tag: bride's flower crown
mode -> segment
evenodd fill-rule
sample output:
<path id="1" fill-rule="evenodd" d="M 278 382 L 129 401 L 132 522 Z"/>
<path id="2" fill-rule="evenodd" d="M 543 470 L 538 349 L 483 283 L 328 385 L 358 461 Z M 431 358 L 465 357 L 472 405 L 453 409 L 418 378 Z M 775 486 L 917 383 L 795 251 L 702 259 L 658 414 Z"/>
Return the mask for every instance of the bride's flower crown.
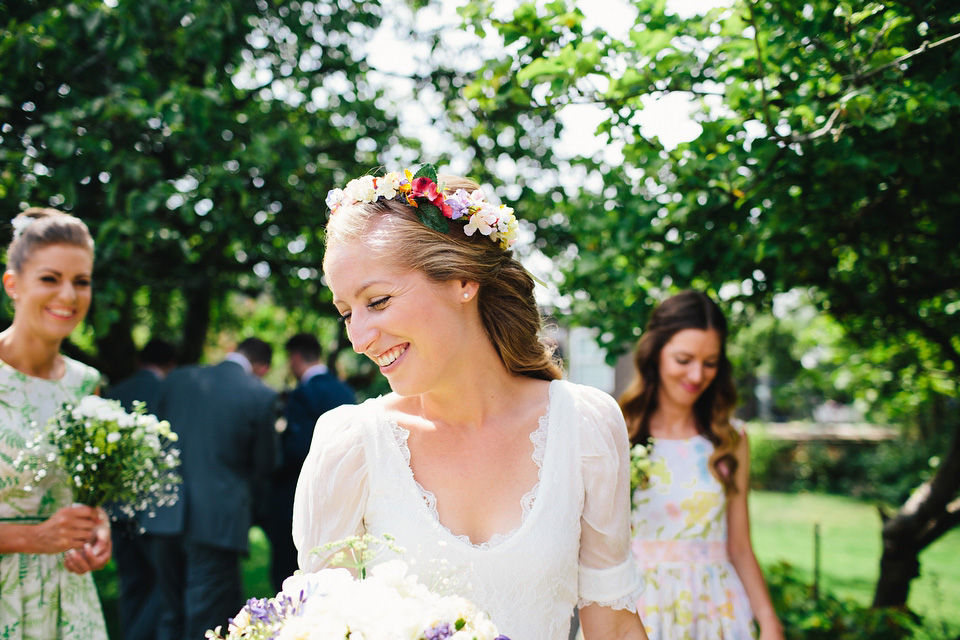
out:
<path id="1" fill-rule="evenodd" d="M 328 192 L 326 204 L 334 215 L 340 207 L 361 203 L 374 203 L 382 199 L 403 202 L 417 209 L 418 218 L 428 227 L 442 233 L 449 233 L 449 220 L 465 222 L 464 232 L 468 237 L 478 232 L 494 241 L 505 251 L 517 240 L 519 226 L 511 207 L 486 202 L 480 189 L 469 193 L 462 188 L 451 194 L 444 194 L 444 184 L 438 184 L 436 169 L 431 165 L 424 165 L 414 174 L 408 169 L 401 172 L 391 172 L 381 176 L 366 175 L 350 181 L 343 189 L 335 188 Z"/>

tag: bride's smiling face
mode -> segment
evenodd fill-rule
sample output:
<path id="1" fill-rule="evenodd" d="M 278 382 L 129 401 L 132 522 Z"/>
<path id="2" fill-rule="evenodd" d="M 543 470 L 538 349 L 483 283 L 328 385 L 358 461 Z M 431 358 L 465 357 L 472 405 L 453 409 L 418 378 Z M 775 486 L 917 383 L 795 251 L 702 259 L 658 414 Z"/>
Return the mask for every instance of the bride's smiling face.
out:
<path id="1" fill-rule="evenodd" d="M 328 246 L 324 262 L 325 276 L 354 350 L 368 357 L 377 364 L 395 392 L 406 397 L 463 384 L 458 374 L 468 363 L 469 345 L 464 342 L 462 328 L 466 310 L 462 284 L 457 281 L 438 283 L 429 279 L 419 271 L 402 269 L 393 261 L 358 240 Z"/>

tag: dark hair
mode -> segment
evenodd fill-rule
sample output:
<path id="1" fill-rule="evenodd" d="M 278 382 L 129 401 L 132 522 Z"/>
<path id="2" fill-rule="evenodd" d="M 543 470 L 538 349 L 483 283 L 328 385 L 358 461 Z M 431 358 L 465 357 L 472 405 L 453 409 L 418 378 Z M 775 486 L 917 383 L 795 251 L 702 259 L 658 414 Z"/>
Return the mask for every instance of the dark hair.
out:
<path id="1" fill-rule="evenodd" d="M 148 341 L 139 352 L 139 363 L 146 365 L 168 366 L 175 363 L 178 357 L 178 353 L 176 347 L 171 343 L 164 340 L 154 338 Z"/>
<path id="2" fill-rule="evenodd" d="M 51 245 L 63 244 L 75 246 L 89 250 L 93 254 L 94 242 L 88 228 L 81 219 L 52 208 L 31 207 L 20 213 L 12 222 L 15 230 L 6 254 L 7 269 L 19 273 L 28 259 L 38 250 Z"/>
<path id="3" fill-rule="evenodd" d="M 430 229 L 419 220 L 416 209 L 398 200 L 381 200 L 374 203 L 359 203 L 341 207 L 328 222 L 325 241 L 327 246 L 337 242 L 362 240 L 369 247 L 386 253 L 402 267 L 417 270 L 433 281 L 440 283 L 455 280 L 479 282 L 478 304 L 481 321 L 502 362 L 511 373 L 546 380 L 560 379 L 561 370 L 551 348 L 540 339 L 542 320 L 534 295 L 534 280 L 510 252 L 480 233 L 467 237 L 462 224 L 452 223 L 448 234 Z M 441 175 L 439 179 L 446 193 L 455 193 L 459 188 L 472 192 L 481 188 L 473 181 L 459 176 Z"/>
<path id="4" fill-rule="evenodd" d="M 236 351 L 244 356 L 253 364 L 258 364 L 271 365 L 273 353 L 273 349 L 271 345 L 260 339 L 251 337 L 244 340 L 237 346 Z"/>
<path id="5" fill-rule="evenodd" d="M 321 355 L 321 347 L 319 342 L 313 334 L 302 332 L 295 335 L 288 339 L 285 345 L 285 349 L 287 353 L 297 353 L 307 362 L 314 362 L 318 361 Z"/>
<path id="6" fill-rule="evenodd" d="M 711 470 L 723 484 L 727 492 L 735 492 L 734 476 L 738 463 L 733 453 L 740 436 L 729 421 L 737 400 L 731 365 L 726 354 L 727 322 L 721 309 L 710 297 L 699 291 L 687 290 L 665 300 L 653 312 L 634 352 L 635 376 L 619 401 L 626 420 L 632 444 L 647 444 L 650 438 L 649 422 L 657 407 L 660 378 L 660 357 L 662 350 L 675 334 L 685 329 L 715 330 L 720 338 L 720 350 L 716 377 L 697 399 L 693 408 L 697 430 L 714 444 L 715 450 L 710 459 Z"/>

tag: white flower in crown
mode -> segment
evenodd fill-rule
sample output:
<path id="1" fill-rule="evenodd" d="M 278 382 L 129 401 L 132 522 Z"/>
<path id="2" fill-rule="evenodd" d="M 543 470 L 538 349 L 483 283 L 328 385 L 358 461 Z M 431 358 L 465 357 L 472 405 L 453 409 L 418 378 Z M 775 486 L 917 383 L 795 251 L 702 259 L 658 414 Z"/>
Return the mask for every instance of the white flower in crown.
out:
<path id="1" fill-rule="evenodd" d="M 397 194 L 404 176 L 398 172 L 390 172 L 381 177 L 376 180 L 376 194 L 378 198 L 381 197 L 390 200 L 395 198 Z"/>
<path id="2" fill-rule="evenodd" d="M 346 185 L 344 192 L 346 199 L 358 202 L 374 202 L 377 198 L 375 179 L 373 175 L 366 175 L 351 181 Z"/>
<path id="3" fill-rule="evenodd" d="M 464 232 L 468 237 L 479 231 L 483 236 L 490 236 L 498 219 L 496 212 L 488 208 L 484 207 L 471 214 L 468 222 L 464 228 Z"/>
<path id="4" fill-rule="evenodd" d="M 20 215 L 12 219 L 11 224 L 14 230 L 14 238 L 18 238 L 36 219 L 32 217 Z"/>
<path id="5" fill-rule="evenodd" d="M 336 188 L 328 191 L 325 202 L 328 208 L 332 211 L 336 211 L 342 203 L 345 197 L 344 189 Z"/>

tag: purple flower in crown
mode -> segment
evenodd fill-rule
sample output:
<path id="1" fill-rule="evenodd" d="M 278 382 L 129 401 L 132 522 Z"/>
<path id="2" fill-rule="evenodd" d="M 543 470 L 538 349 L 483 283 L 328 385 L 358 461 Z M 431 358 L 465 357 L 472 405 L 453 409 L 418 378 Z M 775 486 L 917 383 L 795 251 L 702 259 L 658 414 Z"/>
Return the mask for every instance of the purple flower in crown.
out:
<path id="1" fill-rule="evenodd" d="M 469 194 L 463 189 L 459 189 L 451 196 L 447 197 L 447 203 L 450 207 L 452 212 L 450 218 L 456 220 L 468 214 L 470 203 Z"/>

